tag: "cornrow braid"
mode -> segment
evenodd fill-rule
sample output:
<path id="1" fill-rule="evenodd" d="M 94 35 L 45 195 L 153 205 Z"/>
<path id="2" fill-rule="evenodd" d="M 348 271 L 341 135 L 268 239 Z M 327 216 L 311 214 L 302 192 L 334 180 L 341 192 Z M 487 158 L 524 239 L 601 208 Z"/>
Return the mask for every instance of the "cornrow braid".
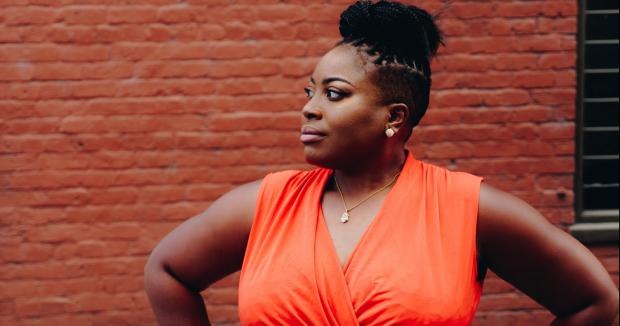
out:
<path id="1" fill-rule="evenodd" d="M 441 32 L 435 23 L 435 18 L 424 10 L 414 6 L 391 1 L 358 1 L 341 13 L 339 30 L 343 39 L 338 43 L 351 45 L 364 51 L 378 68 L 372 78 L 375 83 L 382 91 L 382 101 L 386 103 L 402 102 L 408 105 L 413 109 L 410 116 L 410 123 L 415 127 L 426 112 L 430 93 L 431 77 L 430 62 L 437 52 L 439 44 L 443 44 Z"/>

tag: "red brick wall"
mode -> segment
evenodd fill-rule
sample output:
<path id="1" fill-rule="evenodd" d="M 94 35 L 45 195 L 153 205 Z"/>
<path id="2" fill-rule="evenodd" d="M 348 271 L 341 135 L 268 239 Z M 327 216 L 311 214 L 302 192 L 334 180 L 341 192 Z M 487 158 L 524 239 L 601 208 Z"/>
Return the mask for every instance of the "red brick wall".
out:
<path id="1" fill-rule="evenodd" d="M 302 89 L 317 59 L 337 40 L 337 16 L 349 1 L 203 0 L 0 0 L 0 325 L 141 325 L 155 322 L 142 287 L 142 269 L 149 252 L 163 235 L 186 218 L 204 210 L 214 198 L 240 183 L 259 178 L 267 172 L 305 166 L 297 135 L 300 109 L 305 99 Z M 447 8 L 439 1 L 415 2 L 433 12 L 445 9 L 440 23 L 447 36 L 447 47 L 442 49 L 436 63 L 431 108 L 413 138 L 413 151 L 420 159 L 485 176 L 489 183 L 522 197 L 541 210 L 552 222 L 563 226 L 574 222 L 573 199 L 577 2 L 573 1 L 455 1 Z M 533 324 L 551 319 L 543 309 L 492 275 L 488 278 L 475 325 Z M 221 324 L 236 323 L 236 274 L 205 291 L 211 318 Z M 618 247 L 601 247 L 593 249 L 618 282 Z"/>

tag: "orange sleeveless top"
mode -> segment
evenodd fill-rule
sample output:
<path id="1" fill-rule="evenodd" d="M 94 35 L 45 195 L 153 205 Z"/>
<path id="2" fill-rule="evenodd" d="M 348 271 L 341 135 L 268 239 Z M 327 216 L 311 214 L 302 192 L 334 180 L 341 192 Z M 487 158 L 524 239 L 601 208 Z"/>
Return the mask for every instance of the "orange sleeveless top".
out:
<path id="1" fill-rule="evenodd" d="M 481 284 L 476 281 L 476 223 L 481 178 L 463 172 L 455 172 L 418 161 L 408 154 L 403 170 L 387 196 L 379 212 L 363 235 L 342 269 L 322 214 L 321 201 L 323 190 L 333 170 L 320 168 L 310 171 L 287 171 L 270 174 L 264 178 L 259 192 L 254 219 L 246 250 L 239 283 L 239 314 L 242 325 L 470 325 L 481 295 Z"/>

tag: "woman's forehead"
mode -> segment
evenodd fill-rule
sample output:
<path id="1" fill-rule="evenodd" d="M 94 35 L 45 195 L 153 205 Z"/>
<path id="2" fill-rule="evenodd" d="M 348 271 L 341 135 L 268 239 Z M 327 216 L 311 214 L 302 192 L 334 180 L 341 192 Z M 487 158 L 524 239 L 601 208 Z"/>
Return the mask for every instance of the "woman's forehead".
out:
<path id="1" fill-rule="evenodd" d="M 365 83 L 367 80 L 367 73 L 368 69 L 367 65 L 362 58 L 359 52 L 355 47 L 348 45 L 341 45 L 332 49 L 321 58 L 316 67 L 312 76 L 312 79 L 318 83 L 328 78 L 337 77 L 345 79 L 356 86 Z"/>

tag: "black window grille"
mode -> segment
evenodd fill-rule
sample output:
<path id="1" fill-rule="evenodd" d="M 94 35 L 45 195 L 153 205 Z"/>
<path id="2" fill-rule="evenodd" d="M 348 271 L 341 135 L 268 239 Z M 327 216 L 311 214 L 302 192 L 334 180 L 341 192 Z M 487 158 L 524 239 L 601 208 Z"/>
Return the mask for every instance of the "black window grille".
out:
<path id="1" fill-rule="evenodd" d="M 618 59 L 619 53 L 618 21 L 619 11 L 618 0 L 581 0 L 580 4 L 579 59 L 579 88 L 578 113 L 576 193 L 576 202 L 577 222 L 583 223 L 596 222 L 617 222 L 619 215 L 619 69 Z"/>

